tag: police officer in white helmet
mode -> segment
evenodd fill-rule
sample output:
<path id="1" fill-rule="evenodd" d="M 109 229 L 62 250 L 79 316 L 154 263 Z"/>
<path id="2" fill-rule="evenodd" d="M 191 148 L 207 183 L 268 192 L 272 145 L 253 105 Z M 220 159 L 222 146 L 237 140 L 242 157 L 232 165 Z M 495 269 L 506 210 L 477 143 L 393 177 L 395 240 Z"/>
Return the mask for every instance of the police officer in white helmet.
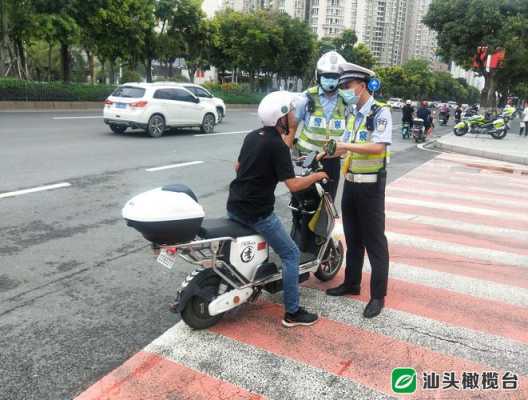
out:
<path id="1" fill-rule="evenodd" d="M 296 145 L 297 149 L 302 155 L 313 151 L 323 152 L 326 143 L 332 139 L 337 141 L 344 134 L 346 106 L 338 91 L 339 74 L 339 65 L 347 61 L 340 54 L 334 51 L 329 51 L 321 56 L 317 63 L 316 75 L 318 86 L 310 88 L 305 92 L 303 98 L 297 105 L 296 120 L 299 125 L 298 132 L 300 132 Z M 323 160 L 323 168 L 328 174 L 330 179 L 325 188 L 335 200 L 340 174 L 340 161 L 336 157 Z"/>
<path id="2" fill-rule="evenodd" d="M 236 178 L 231 182 L 227 207 L 229 217 L 234 220 L 252 228 L 261 234 L 281 259 L 282 266 L 285 314 L 281 324 L 287 327 L 302 325 L 312 325 L 318 320 L 318 316 L 305 310 L 299 306 L 299 273 L 300 251 L 274 212 L 274 192 L 279 181 L 283 181 L 291 192 L 304 190 L 318 181 L 329 178 L 326 173 L 320 172 L 304 177 L 295 177 L 289 146 L 280 137 L 289 133 L 289 118 L 294 120 L 295 104 L 295 95 L 284 90 L 268 94 L 261 102 L 258 109 L 258 114 L 264 126 L 249 133 L 245 138 L 236 165 Z"/>

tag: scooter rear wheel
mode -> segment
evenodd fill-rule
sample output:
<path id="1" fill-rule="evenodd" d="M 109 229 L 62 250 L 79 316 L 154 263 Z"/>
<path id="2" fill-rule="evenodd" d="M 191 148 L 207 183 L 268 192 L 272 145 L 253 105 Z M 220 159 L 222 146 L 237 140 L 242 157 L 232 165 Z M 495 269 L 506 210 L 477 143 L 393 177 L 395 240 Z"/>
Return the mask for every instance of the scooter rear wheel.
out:
<path id="1" fill-rule="evenodd" d="M 328 246 L 322 261 L 318 269 L 314 274 L 320 281 L 328 281 L 334 278 L 339 271 L 342 265 L 344 256 L 344 249 L 343 245 L 340 240 L 338 243 L 337 249 L 334 245 L 333 241 L 331 241 Z"/>
<path id="2" fill-rule="evenodd" d="M 469 132 L 467 127 L 463 127 L 465 128 L 454 128 L 454 134 L 457 136 L 462 136 Z"/>
<path id="3" fill-rule="evenodd" d="M 507 132 L 506 128 L 501 130 L 498 130 L 494 132 L 491 132 L 491 136 L 495 139 L 502 139 L 506 136 Z"/>
<path id="4" fill-rule="evenodd" d="M 208 307 L 210 303 L 218 293 L 218 290 L 221 280 L 218 275 L 208 273 L 212 270 L 204 270 L 202 274 L 197 276 L 193 279 L 192 284 L 196 285 L 197 293 L 190 298 L 181 313 L 182 320 L 189 326 L 194 329 L 206 329 L 216 324 L 224 316 L 221 314 L 212 316 L 209 314 Z"/>

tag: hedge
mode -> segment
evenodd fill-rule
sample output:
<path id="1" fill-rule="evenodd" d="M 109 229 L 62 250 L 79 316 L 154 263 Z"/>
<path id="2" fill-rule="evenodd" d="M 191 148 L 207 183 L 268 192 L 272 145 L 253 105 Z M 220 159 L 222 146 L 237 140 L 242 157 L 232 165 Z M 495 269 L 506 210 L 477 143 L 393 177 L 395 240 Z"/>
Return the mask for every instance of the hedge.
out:
<path id="1" fill-rule="evenodd" d="M 0 101 L 104 101 L 112 92 L 116 86 L 110 85 L 67 84 L 55 82 L 50 83 L 18 80 L 14 79 L 0 79 Z"/>
<path id="2" fill-rule="evenodd" d="M 76 83 L 66 84 L 58 82 L 42 82 L 26 81 L 6 78 L 8 79 L 0 79 L 0 101 L 104 101 L 112 92 L 116 86 L 112 85 L 93 85 Z M 216 96 L 221 98 L 228 104 L 258 104 L 265 94 L 251 91 L 247 85 L 227 84 L 220 85 L 216 84 L 206 84 L 205 86 Z"/>

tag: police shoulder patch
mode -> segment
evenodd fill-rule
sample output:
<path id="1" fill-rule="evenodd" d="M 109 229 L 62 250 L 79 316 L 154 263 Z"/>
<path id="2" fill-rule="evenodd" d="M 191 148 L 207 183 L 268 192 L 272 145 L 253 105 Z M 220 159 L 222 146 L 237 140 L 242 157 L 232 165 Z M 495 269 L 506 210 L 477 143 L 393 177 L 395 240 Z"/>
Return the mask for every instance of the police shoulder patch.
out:
<path id="1" fill-rule="evenodd" d="M 378 118 L 376 122 L 376 129 L 381 132 L 385 130 L 387 125 L 387 120 L 383 118 Z"/>

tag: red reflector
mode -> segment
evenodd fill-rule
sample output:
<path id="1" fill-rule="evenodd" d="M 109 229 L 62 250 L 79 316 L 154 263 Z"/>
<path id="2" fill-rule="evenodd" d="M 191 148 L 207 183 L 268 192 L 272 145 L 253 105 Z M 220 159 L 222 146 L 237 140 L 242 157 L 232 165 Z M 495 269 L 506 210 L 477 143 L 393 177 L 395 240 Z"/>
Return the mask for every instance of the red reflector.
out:
<path id="1" fill-rule="evenodd" d="M 264 242 L 259 242 L 257 246 L 257 249 L 258 251 L 266 249 L 267 244 L 264 240 Z"/>
<path id="2" fill-rule="evenodd" d="M 107 99 L 108 100 L 105 100 L 104 104 L 107 105 L 112 105 L 113 103 L 113 102 Z"/>
<path id="3" fill-rule="evenodd" d="M 166 250 L 167 254 L 173 255 L 177 253 L 177 248 L 173 247 L 174 248 L 167 248 Z"/>
<path id="4" fill-rule="evenodd" d="M 131 102 L 131 106 L 136 108 L 140 108 L 144 107 L 149 103 L 146 101 L 140 101 L 132 103 Z"/>

